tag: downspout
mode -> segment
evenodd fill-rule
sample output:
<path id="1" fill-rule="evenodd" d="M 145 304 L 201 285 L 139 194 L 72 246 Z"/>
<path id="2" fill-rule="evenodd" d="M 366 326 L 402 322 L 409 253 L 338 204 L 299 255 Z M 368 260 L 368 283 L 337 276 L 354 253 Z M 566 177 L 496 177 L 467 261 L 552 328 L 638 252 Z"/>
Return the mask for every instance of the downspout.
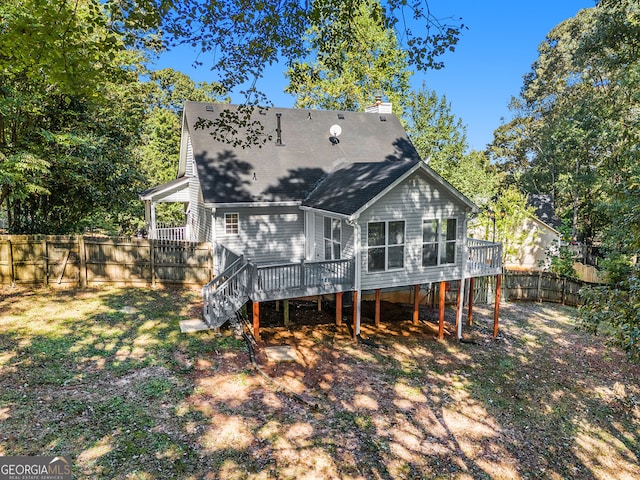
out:
<path id="1" fill-rule="evenodd" d="M 457 322 L 457 336 L 458 340 L 462 340 L 462 321 L 464 302 L 466 289 L 467 267 L 468 255 L 467 232 L 467 217 L 465 213 L 464 220 L 462 250 L 462 270 L 461 281 L 462 283 L 459 292 L 457 315 L 456 324 Z"/>
<path id="2" fill-rule="evenodd" d="M 361 278 L 362 274 L 361 243 L 361 229 L 358 221 L 358 217 L 348 219 L 347 223 L 353 226 L 354 230 L 354 256 L 355 260 L 354 285 L 354 289 L 357 293 L 357 300 L 354 304 L 353 308 L 356 309 L 356 323 L 354 335 L 358 336 L 360 335 L 361 316 Z"/>

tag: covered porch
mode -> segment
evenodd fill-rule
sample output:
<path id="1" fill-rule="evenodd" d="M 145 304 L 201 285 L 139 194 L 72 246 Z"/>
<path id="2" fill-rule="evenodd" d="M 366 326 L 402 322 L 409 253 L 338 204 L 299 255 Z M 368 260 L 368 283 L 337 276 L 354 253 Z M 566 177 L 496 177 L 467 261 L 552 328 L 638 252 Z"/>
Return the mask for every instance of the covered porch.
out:
<path id="1" fill-rule="evenodd" d="M 139 196 L 144 203 L 145 213 L 145 226 L 148 238 L 155 240 L 186 241 L 196 241 L 195 234 L 188 221 L 178 225 L 177 224 L 158 221 L 156 209 L 158 204 L 163 203 L 180 203 L 184 205 L 185 212 L 189 212 L 189 177 L 182 177 L 144 191 Z"/>

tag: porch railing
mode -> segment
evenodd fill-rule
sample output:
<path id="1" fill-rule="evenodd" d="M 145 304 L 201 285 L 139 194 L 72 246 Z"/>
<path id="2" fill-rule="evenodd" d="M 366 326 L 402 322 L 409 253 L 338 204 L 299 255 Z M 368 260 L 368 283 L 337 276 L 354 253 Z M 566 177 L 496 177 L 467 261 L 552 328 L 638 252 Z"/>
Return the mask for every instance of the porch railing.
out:
<path id="1" fill-rule="evenodd" d="M 466 277 L 474 277 L 496 275 L 502 273 L 502 244 L 477 239 L 467 238 L 468 258 L 466 269 Z"/>
<path id="2" fill-rule="evenodd" d="M 187 226 L 179 226 L 177 227 L 157 227 L 149 231 L 149 238 L 156 240 L 181 241 L 191 241 Z"/>

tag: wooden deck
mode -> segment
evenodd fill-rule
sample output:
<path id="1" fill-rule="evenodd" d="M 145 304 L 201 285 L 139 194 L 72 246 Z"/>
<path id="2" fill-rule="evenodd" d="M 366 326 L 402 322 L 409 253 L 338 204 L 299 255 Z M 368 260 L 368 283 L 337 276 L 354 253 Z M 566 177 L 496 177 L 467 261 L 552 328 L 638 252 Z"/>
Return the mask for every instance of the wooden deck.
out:
<path id="1" fill-rule="evenodd" d="M 208 324 L 214 327 L 220 326 L 235 315 L 236 311 L 249 300 L 260 302 L 329 294 L 355 290 L 355 258 L 330 261 L 271 264 L 256 264 L 247 260 L 242 256 L 219 245 L 217 251 L 218 265 L 224 270 L 203 288 L 204 317 Z M 468 256 L 464 278 L 468 278 L 497 275 L 502 273 L 502 245 L 480 240 L 468 239 Z M 447 280 L 459 280 L 459 278 L 452 278 Z"/>

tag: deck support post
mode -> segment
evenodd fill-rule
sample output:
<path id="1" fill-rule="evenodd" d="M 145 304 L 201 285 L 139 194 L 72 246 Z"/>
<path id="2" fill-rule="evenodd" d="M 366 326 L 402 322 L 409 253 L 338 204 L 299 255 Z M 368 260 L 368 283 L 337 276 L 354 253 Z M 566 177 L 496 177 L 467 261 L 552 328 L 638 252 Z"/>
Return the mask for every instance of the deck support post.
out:
<path id="1" fill-rule="evenodd" d="M 259 302 L 253 302 L 253 324 L 254 336 L 256 340 L 260 340 L 259 333 Z"/>
<path id="2" fill-rule="evenodd" d="M 359 303 L 360 301 L 358 293 L 359 293 L 356 289 L 353 293 L 353 335 L 354 341 L 360 333 Z"/>
<path id="3" fill-rule="evenodd" d="M 502 274 L 498 274 L 496 277 L 495 305 L 494 310 L 494 316 L 493 337 L 495 338 L 498 336 L 499 316 L 500 305 L 501 289 Z"/>
<path id="4" fill-rule="evenodd" d="M 336 325 L 338 326 L 342 325 L 342 319 L 343 297 L 343 292 L 337 292 L 336 295 Z"/>
<path id="5" fill-rule="evenodd" d="M 290 316 L 289 301 L 290 300 L 287 299 L 283 300 L 283 307 L 284 325 L 285 327 L 289 327 L 291 323 L 290 320 Z"/>
<path id="6" fill-rule="evenodd" d="M 473 309 L 474 289 L 474 282 L 475 278 L 473 277 L 472 276 L 469 280 L 469 288 L 468 309 L 468 325 L 471 327 L 473 323 L 472 318 Z"/>
<path id="7" fill-rule="evenodd" d="M 419 323 L 419 299 L 420 285 L 414 285 L 414 299 L 413 320 L 413 325 L 418 325 Z"/>
<path id="8" fill-rule="evenodd" d="M 445 306 L 446 282 L 441 280 L 440 284 L 439 297 L 439 323 L 438 338 L 443 341 L 444 338 L 444 328 Z"/>
<path id="9" fill-rule="evenodd" d="M 381 289 L 376 289 L 375 292 L 375 325 L 378 326 L 380 325 L 381 309 Z"/>
<path id="10" fill-rule="evenodd" d="M 322 296 L 320 295 L 318 295 L 317 300 L 317 308 L 318 312 L 321 312 L 322 310 Z"/>
<path id="11" fill-rule="evenodd" d="M 462 340 L 462 317 L 464 309 L 464 304 L 466 283 L 466 279 L 462 278 L 459 282 L 456 315 L 456 333 L 458 340 Z"/>

